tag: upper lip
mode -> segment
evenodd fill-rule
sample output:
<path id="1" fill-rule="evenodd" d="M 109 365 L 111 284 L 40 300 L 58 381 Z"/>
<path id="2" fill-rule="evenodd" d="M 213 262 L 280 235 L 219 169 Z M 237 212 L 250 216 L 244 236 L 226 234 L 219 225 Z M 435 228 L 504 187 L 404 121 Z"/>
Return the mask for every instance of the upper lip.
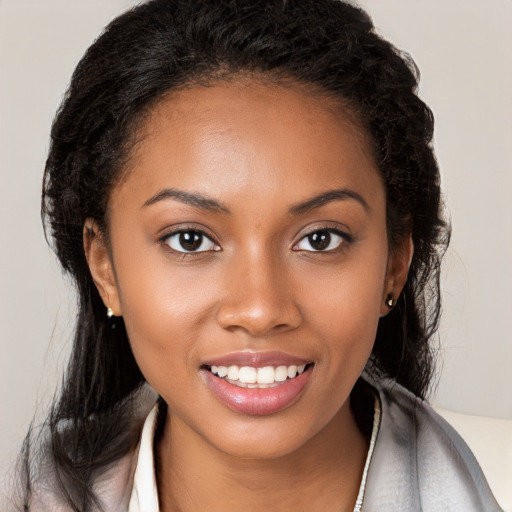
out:
<path id="1" fill-rule="evenodd" d="M 293 355 L 276 351 L 255 352 L 245 351 L 240 352 L 234 352 L 208 360 L 203 363 L 204 366 L 246 366 L 258 368 L 268 366 L 278 366 L 305 365 L 312 361 Z"/>

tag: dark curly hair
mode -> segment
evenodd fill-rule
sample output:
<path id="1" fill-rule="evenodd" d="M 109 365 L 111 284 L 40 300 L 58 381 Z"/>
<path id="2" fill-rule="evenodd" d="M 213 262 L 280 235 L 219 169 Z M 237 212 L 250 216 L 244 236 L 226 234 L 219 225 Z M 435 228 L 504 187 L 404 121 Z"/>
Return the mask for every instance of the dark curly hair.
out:
<path id="1" fill-rule="evenodd" d="M 99 471 L 128 451 L 135 441 L 128 428 L 134 397 L 145 381 L 133 357 L 122 320 L 108 321 L 102 301 L 91 278 L 83 248 L 84 220 L 91 217 L 108 233 L 106 214 L 110 192 L 131 152 L 142 117 L 171 89 L 221 80 L 248 72 L 275 80 L 309 85 L 340 100 L 369 134 L 386 189 L 390 250 L 411 233 L 415 248 L 408 279 L 394 311 L 380 319 L 376 340 L 367 370 L 375 379 L 390 378 L 424 398 L 433 373 L 433 358 L 429 342 L 438 325 L 440 312 L 439 265 L 450 233 L 442 218 L 438 167 L 432 150 L 433 114 L 416 95 L 419 73 L 411 58 L 377 35 L 368 14 L 355 6 L 336 0 L 153 0 L 132 9 L 112 22 L 86 53 L 78 65 L 53 125 L 50 149 L 45 171 L 42 205 L 43 220 L 61 264 L 76 282 L 79 294 L 79 310 L 72 355 L 60 395 L 47 420 L 51 458 L 57 485 L 71 509 L 84 512 L 100 504 L 91 487 Z M 28 474 L 25 501 L 29 503 L 31 478 Z M 27 440 L 25 458 L 29 472 L 29 444 Z"/>

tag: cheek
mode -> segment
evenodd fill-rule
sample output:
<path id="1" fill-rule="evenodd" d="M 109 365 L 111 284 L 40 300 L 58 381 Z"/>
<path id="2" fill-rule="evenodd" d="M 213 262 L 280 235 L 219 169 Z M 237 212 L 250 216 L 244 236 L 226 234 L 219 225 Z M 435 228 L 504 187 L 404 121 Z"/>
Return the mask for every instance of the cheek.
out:
<path id="1" fill-rule="evenodd" d="M 207 338 L 204 335 L 213 300 L 196 269 L 188 271 L 181 269 L 178 273 L 163 257 L 144 262 L 143 258 L 120 258 L 116 268 L 117 272 L 119 293 L 125 325 L 132 349 L 137 362 L 145 377 L 157 390 L 162 388 L 153 380 L 163 378 L 169 379 L 173 374 L 178 374 L 195 363 L 197 352 L 198 339 Z"/>
<path id="2" fill-rule="evenodd" d="M 386 269 L 386 258 L 370 258 L 366 259 L 354 257 L 354 265 L 348 265 L 333 273 L 332 270 L 324 275 L 322 270 L 309 273 L 303 284 L 303 295 L 309 299 L 302 304 L 306 321 L 325 342 L 325 348 L 328 352 L 328 356 L 325 360 L 329 367 L 329 371 L 333 378 L 343 372 L 359 372 L 364 366 L 372 350 L 379 320 Z M 374 254 L 387 254 L 383 251 L 378 251 Z"/>
<path id="3" fill-rule="evenodd" d="M 379 318 L 386 270 L 386 258 L 369 257 L 365 259 L 356 254 L 348 264 L 340 266 L 336 271 L 331 268 L 315 268 L 303 273 L 302 286 L 302 294 L 308 301 L 304 301 L 312 317 L 321 318 L 324 325 L 330 330 L 346 329 L 350 326 L 362 326 L 366 323 L 376 324 Z"/>

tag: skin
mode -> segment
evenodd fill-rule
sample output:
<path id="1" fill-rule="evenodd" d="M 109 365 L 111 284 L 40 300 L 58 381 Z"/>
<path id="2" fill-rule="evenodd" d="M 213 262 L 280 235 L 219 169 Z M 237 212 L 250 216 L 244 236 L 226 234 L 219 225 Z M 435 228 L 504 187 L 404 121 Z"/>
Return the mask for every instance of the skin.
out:
<path id="1" fill-rule="evenodd" d="M 168 404 L 168 417 L 156 448 L 157 476 L 162 512 L 209 510 L 353 510 L 369 443 L 356 426 L 349 405 L 350 392 L 370 356 L 379 318 L 390 310 L 384 302 L 389 293 L 397 297 L 404 284 L 412 252 L 410 239 L 390 252 L 388 245 L 385 190 L 365 133 L 331 100 L 296 87 L 285 87 L 243 79 L 206 87 L 197 86 L 167 95 L 146 120 L 124 179 L 114 188 L 109 203 L 109 249 L 94 220 L 86 221 L 84 247 L 92 274 L 104 303 L 123 316 L 134 355 L 146 379 Z M 240 351 L 262 352 L 276 350 L 314 362 L 308 382 L 296 400 L 278 413 L 256 416 L 234 412 L 216 398 L 206 384 L 201 368 L 204 361 Z M 192 228 L 206 232 L 204 251 L 186 254 L 176 251 L 178 237 L 164 238 L 171 230 Z M 314 252 L 306 234 L 328 228 L 342 231 L 347 236 L 331 236 L 332 249 Z M 160 194 L 169 189 L 200 195 L 222 205 L 222 209 L 186 204 L 183 199 Z M 302 210 L 296 206 L 331 190 L 349 190 L 353 197 L 344 195 Z"/>

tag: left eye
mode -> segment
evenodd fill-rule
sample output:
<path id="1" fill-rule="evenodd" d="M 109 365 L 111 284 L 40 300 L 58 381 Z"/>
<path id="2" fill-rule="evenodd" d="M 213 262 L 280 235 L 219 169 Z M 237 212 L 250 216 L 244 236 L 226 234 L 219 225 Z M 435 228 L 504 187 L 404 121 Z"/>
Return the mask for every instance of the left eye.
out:
<path id="1" fill-rule="evenodd" d="M 167 237 L 166 242 L 169 247 L 175 251 L 184 253 L 195 252 L 201 252 L 217 250 L 216 244 L 202 232 L 193 230 L 186 231 L 182 231 L 174 233 Z"/>
<path id="2" fill-rule="evenodd" d="M 297 250 L 310 251 L 317 252 L 321 251 L 325 252 L 334 250 L 340 247 L 344 243 L 344 238 L 339 234 L 331 230 L 323 229 L 311 233 L 302 238 L 296 246 Z"/>

